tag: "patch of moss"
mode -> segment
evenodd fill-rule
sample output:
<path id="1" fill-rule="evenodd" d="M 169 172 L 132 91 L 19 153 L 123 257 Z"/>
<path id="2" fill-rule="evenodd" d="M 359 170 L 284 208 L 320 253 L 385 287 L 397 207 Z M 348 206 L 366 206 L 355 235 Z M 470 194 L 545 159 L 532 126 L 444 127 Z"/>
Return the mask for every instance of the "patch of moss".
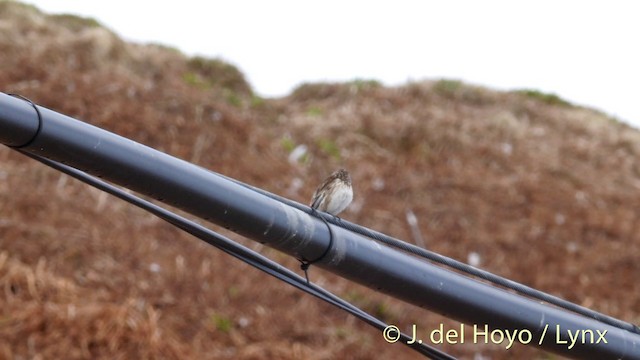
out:
<path id="1" fill-rule="evenodd" d="M 373 315 L 380 319 L 381 319 L 388 321 L 392 318 L 392 314 L 387 304 L 381 301 L 380 301 L 373 304 L 374 310 Z"/>
<path id="2" fill-rule="evenodd" d="M 378 80 L 370 79 L 357 79 L 359 78 L 352 80 L 350 83 L 351 87 L 357 91 L 361 91 L 378 88 L 382 87 L 382 85 Z"/>
<path id="3" fill-rule="evenodd" d="M 252 95 L 250 103 L 251 107 L 254 108 L 261 107 L 265 105 L 266 104 L 265 99 L 261 97 L 256 95 Z"/>
<path id="4" fill-rule="evenodd" d="M 318 100 L 326 99 L 336 95 L 340 92 L 341 85 L 337 84 L 327 83 L 303 83 L 294 89 L 291 95 L 292 98 L 299 101 Z"/>
<path id="5" fill-rule="evenodd" d="M 198 56 L 189 59 L 187 64 L 190 72 L 194 74 L 205 84 L 214 88 L 220 88 L 232 91 L 236 94 L 247 95 L 251 95 L 252 91 L 250 86 L 245 79 L 244 75 L 234 66 L 228 63 L 218 59 L 210 59 Z"/>
<path id="6" fill-rule="evenodd" d="M 73 31 L 78 31 L 83 30 L 88 28 L 92 28 L 103 27 L 96 19 L 88 17 L 83 17 L 71 14 L 55 14 L 53 15 L 49 15 L 49 17 L 53 22 L 61 25 L 68 28 Z"/>
<path id="7" fill-rule="evenodd" d="M 318 145 L 323 152 L 337 160 L 341 159 L 341 153 L 339 148 L 335 142 L 329 139 L 321 139 L 318 141 Z"/>
<path id="8" fill-rule="evenodd" d="M 217 314 L 213 314 L 211 318 L 217 330 L 218 330 L 225 333 L 229 333 L 231 331 L 233 323 L 232 322 L 230 318 Z"/>
<path id="9" fill-rule="evenodd" d="M 463 86 L 463 82 L 459 80 L 443 79 L 437 81 L 433 86 L 433 90 L 438 94 L 445 97 L 453 97 Z"/>
<path id="10" fill-rule="evenodd" d="M 459 80 L 445 79 L 441 79 L 432 85 L 432 91 L 445 98 L 457 101 L 478 105 L 483 105 L 495 102 L 495 98 L 494 93 L 481 86 L 465 84 L 465 83 Z"/>
<path id="11" fill-rule="evenodd" d="M 178 48 L 164 44 L 160 43 L 150 42 L 152 43 L 148 43 L 147 46 L 152 47 L 159 49 L 177 54 L 182 54 L 182 53 Z"/>
<path id="12" fill-rule="evenodd" d="M 311 159 L 309 152 L 306 152 L 301 156 L 297 160 L 299 164 L 306 165 L 310 163 Z"/>
<path id="13" fill-rule="evenodd" d="M 375 300 L 368 297 L 364 294 L 359 292 L 353 291 L 345 294 L 345 300 L 359 307 L 365 311 L 371 313 L 375 316 L 386 322 L 394 322 L 391 320 L 397 320 L 398 317 L 384 301 Z"/>
<path id="14" fill-rule="evenodd" d="M 303 83 L 298 86 L 292 91 L 291 96 L 294 99 L 299 101 L 318 100 L 326 99 L 334 97 L 345 97 L 355 95 L 363 91 L 369 90 L 381 87 L 383 86 L 378 80 L 364 79 L 355 79 L 349 82 L 339 83 L 324 82 L 312 83 Z"/>
<path id="15" fill-rule="evenodd" d="M 236 286 L 232 286 L 228 288 L 227 292 L 229 297 L 233 299 L 233 298 L 237 298 L 237 297 L 239 294 L 239 288 Z"/>
<path id="16" fill-rule="evenodd" d="M 241 107 L 243 102 L 241 96 L 236 92 L 232 90 L 228 89 L 224 89 L 224 95 L 227 102 L 231 105 L 235 107 Z"/>
<path id="17" fill-rule="evenodd" d="M 310 116 L 315 117 L 320 116 L 323 114 L 323 110 L 322 109 L 318 107 L 313 106 L 309 108 L 308 108 L 306 112 L 307 115 Z"/>
<path id="18" fill-rule="evenodd" d="M 563 99 L 557 95 L 552 93 L 546 93 L 538 90 L 532 89 L 523 89 L 517 90 L 515 92 L 522 95 L 538 100 L 547 104 L 553 105 L 564 106 L 572 106 L 571 103 Z"/>
<path id="19" fill-rule="evenodd" d="M 336 327 L 334 330 L 334 334 L 337 338 L 341 339 L 345 339 L 346 338 L 350 335 L 350 331 L 347 329 L 343 327 Z"/>
<path id="20" fill-rule="evenodd" d="M 296 145 L 292 138 L 289 136 L 284 136 L 280 141 L 280 143 L 284 150 L 288 152 L 289 153 L 293 151 L 295 149 Z"/>
<path id="21" fill-rule="evenodd" d="M 203 81 L 196 73 L 192 72 L 188 72 L 184 74 L 183 75 L 183 79 L 186 84 L 196 87 L 201 88 L 208 88 L 208 84 Z"/>

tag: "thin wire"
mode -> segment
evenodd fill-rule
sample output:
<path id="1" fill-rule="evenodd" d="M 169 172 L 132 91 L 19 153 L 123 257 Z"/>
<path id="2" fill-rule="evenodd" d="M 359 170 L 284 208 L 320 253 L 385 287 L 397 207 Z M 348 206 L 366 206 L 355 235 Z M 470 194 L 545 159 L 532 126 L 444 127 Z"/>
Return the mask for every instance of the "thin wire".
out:
<path id="1" fill-rule="evenodd" d="M 329 234 L 329 244 L 325 250 L 320 256 L 313 260 L 300 259 L 301 265 L 301 270 L 304 272 L 307 283 L 309 283 L 308 271 L 311 265 L 323 259 L 329 252 L 333 248 L 334 236 L 333 231 L 331 225 L 323 218 L 319 218 L 324 222 L 327 227 Z M 314 213 L 315 213 L 315 209 L 312 209 Z"/>
<path id="2" fill-rule="evenodd" d="M 640 327 L 634 324 L 620 320 L 555 296 L 514 281 L 436 253 L 368 228 L 341 219 L 327 213 L 315 212 L 310 207 L 250 185 L 218 173 L 212 173 L 273 199 L 302 211 L 316 216 L 335 225 L 378 241 L 393 247 L 477 277 L 492 283 L 512 290 L 520 294 L 543 301 L 559 307 L 633 333 L 640 334 Z"/>
<path id="3" fill-rule="evenodd" d="M 343 310 L 381 331 L 385 330 L 389 325 L 330 292 L 312 283 L 283 266 L 250 249 L 239 244 L 201 225 L 169 211 L 153 203 L 128 193 L 117 187 L 74 168 L 19 149 L 15 149 L 23 154 L 92 186 L 106 192 L 145 210 L 186 232 L 238 259 L 280 280 Z M 400 342 L 427 357 L 436 360 L 449 360 L 456 358 L 426 344 L 413 341 L 412 337 L 400 332 L 398 336 Z"/>

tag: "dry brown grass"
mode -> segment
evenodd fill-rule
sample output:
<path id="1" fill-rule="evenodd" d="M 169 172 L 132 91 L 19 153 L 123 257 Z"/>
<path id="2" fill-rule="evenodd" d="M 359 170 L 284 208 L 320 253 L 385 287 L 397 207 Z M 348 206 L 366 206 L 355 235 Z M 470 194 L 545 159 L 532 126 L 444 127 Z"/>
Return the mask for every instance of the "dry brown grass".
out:
<path id="1" fill-rule="evenodd" d="M 639 246 L 638 223 L 640 172 L 635 162 L 640 151 L 640 133 L 592 110 L 549 101 L 530 93 L 503 93 L 449 81 L 421 82 L 390 89 L 368 82 L 305 85 L 281 100 L 258 100 L 236 70 L 218 62 L 195 61 L 164 47 L 127 44 L 91 21 L 68 17 L 52 17 L 13 2 L 0 1 L 0 91 L 22 93 L 40 104 L 97 125 L 192 162 L 305 203 L 319 179 L 342 164 L 352 172 L 356 188 L 355 201 L 343 217 L 404 239 L 413 239 L 404 214 L 413 210 L 430 249 L 463 261 L 472 253 L 480 255 L 483 268 L 631 322 L 640 322 Z M 398 345 L 386 345 L 377 331 L 206 246 L 157 219 L 2 147 L 0 151 L 0 358 L 307 359 L 420 358 Z M 314 268 L 312 279 L 386 320 L 404 326 L 415 322 L 427 329 L 456 323 L 378 294 Z M 480 354 L 494 358 L 547 356 L 523 345 L 506 352 L 499 346 L 465 344 L 444 348 L 465 359 Z M 307 145 L 310 151 L 299 163 L 288 162 L 289 151 L 297 145 Z M 296 262 L 279 253 L 238 239 L 295 269 Z"/>

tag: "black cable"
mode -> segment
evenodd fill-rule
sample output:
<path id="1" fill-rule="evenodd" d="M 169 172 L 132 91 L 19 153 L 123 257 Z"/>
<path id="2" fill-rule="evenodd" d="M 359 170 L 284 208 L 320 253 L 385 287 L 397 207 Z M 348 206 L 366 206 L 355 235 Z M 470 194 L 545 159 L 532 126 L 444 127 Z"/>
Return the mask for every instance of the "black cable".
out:
<path id="1" fill-rule="evenodd" d="M 640 334 L 640 327 L 634 324 L 620 320 L 543 292 L 483 270 L 408 243 L 381 233 L 321 212 L 315 212 L 309 207 L 244 183 L 235 179 L 211 171 L 211 173 L 221 177 L 271 198 L 310 214 L 320 217 L 325 223 L 329 222 L 353 232 L 360 234 L 420 257 L 433 261 L 504 287 L 515 291 L 520 294 L 534 298 L 573 312 L 633 333 Z M 35 109 L 38 116 L 39 123 L 37 132 L 39 132 L 42 125 L 42 119 L 37 106 L 28 99 L 19 95 L 9 94 L 29 102 Z M 302 267 L 307 277 L 307 271 L 310 264 L 308 261 L 302 261 Z M 43 160 L 33 157 L 37 160 Z"/>
<path id="2" fill-rule="evenodd" d="M 24 101 L 28 103 L 32 106 L 36 113 L 38 121 L 38 125 L 35 133 L 31 139 L 25 143 L 19 146 L 21 147 L 25 147 L 30 145 L 37 138 L 41 131 L 43 126 L 42 116 L 40 111 L 36 104 L 28 98 L 19 94 L 13 93 L 8 93 L 7 95 L 17 98 Z"/>
<path id="3" fill-rule="evenodd" d="M 213 172 L 217 175 L 261 194 L 307 213 L 312 214 L 335 225 L 378 241 L 412 254 L 452 268 L 515 291 L 520 294 L 537 299 L 584 316 L 594 319 L 615 327 L 635 333 L 640 335 L 640 327 L 634 324 L 620 320 L 593 310 L 511 280 L 436 253 L 368 228 L 341 219 L 329 214 L 315 211 L 310 207 L 244 183 L 238 180 Z"/>
<path id="4" fill-rule="evenodd" d="M 117 197 L 149 212 L 188 233 L 240 260 L 274 277 L 345 311 L 381 331 L 387 328 L 387 324 L 346 301 L 341 298 L 301 277 L 285 267 L 248 248 L 241 245 L 195 222 L 182 217 L 148 201 L 128 193 L 117 187 L 74 168 L 21 150 L 15 149 L 23 154 L 42 163 L 77 179 L 85 183 Z M 424 343 L 412 341 L 412 337 L 400 332 L 398 341 L 423 355 L 435 360 L 450 360 L 456 358 Z"/>

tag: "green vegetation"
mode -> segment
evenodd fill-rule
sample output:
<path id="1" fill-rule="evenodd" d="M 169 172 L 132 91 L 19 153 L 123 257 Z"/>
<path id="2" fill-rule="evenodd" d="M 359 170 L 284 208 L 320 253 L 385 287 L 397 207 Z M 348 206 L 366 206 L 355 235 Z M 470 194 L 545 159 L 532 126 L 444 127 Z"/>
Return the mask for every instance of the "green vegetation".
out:
<path id="1" fill-rule="evenodd" d="M 237 286 L 231 286 L 227 289 L 227 293 L 230 298 L 236 298 L 239 294 L 240 292 Z"/>
<path id="2" fill-rule="evenodd" d="M 462 81 L 458 80 L 445 79 L 441 79 L 434 84 L 433 89 L 436 93 L 442 96 L 449 97 L 453 97 L 464 85 Z"/>
<path id="3" fill-rule="evenodd" d="M 334 329 L 334 335 L 339 338 L 342 339 L 343 339 L 347 338 L 350 334 L 349 330 L 343 327 L 339 327 L 339 326 Z"/>
<path id="4" fill-rule="evenodd" d="M 299 101 L 318 100 L 326 99 L 332 97 L 345 97 L 355 95 L 362 91 L 378 88 L 383 86 L 380 82 L 376 80 L 355 79 L 349 82 L 337 83 L 324 82 L 310 83 L 303 83 L 296 87 L 291 94 L 291 98 L 295 99 Z"/>
<path id="5" fill-rule="evenodd" d="M 435 82 L 432 87 L 432 91 L 445 98 L 475 105 L 484 105 L 493 103 L 496 100 L 494 92 L 490 91 L 483 87 L 475 85 L 466 84 L 460 80 L 442 79 Z"/>
<path id="6" fill-rule="evenodd" d="M 350 85 L 359 91 L 371 89 L 378 88 L 382 87 L 382 85 L 378 80 L 372 79 L 360 79 L 356 78 L 350 82 Z"/>
<path id="7" fill-rule="evenodd" d="M 251 98 L 250 105 L 253 108 L 255 108 L 263 106 L 266 104 L 265 99 L 261 97 L 254 94 Z"/>
<path id="8" fill-rule="evenodd" d="M 311 106 L 313 107 L 308 108 L 306 112 L 307 115 L 313 117 L 320 116 L 323 114 L 323 110 L 320 108 L 315 106 Z"/>
<path id="9" fill-rule="evenodd" d="M 182 54 L 182 52 L 177 48 L 173 46 L 166 45 L 166 44 L 151 42 L 152 43 L 148 43 L 147 46 L 152 47 L 153 47 L 167 51 L 173 53 L 178 54 Z"/>
<path id="10" fill-rule="evenodd" d="M 92 28 L 103 27 L 96 19 L 88 17 L 83 17 L 75 15 L 69 14 L 56 14 L 48 16 L 53 22 L 64 26 L 68 28 L 73 31 L 79 31 L 88 28 Z"/>
<path id="11" fill-rule="evenodd" d="M 305 152 L 302 156 L 299 157 L 297 161 L 299 164 L 306 165 L 310 163 L 311 158 L 309 154 L 309 152 Z"/>
<path id="12" fill-rule="evenodd" d="M 233 323 L 232 322 L 230 318 L 217 314 L 213 314 L 211 318 L 217 330 L 218 330 L 225 333 L 229 333 L 232 328 Z"/>
<path id="13" fill-rule="evenodd" d="M 374 309 L 373 314 L 381 320 L 389 322 L 393 316 L 393 313 L 392 315 L 388 306 L 385 302 L 379 301 L 374 303 Z"/>
<path id="14" fill-rule="evenodd" d="M 538 90 L 532 89 L 521 89 L 514 92 L 543 102 L 550 105 L 568 106 L 572 106 L 572 104 L 555 94 L 542 92 Z"/>
<path id="15" fill-rule="evenodd" d="M 321 82 L 317 83 L 304 83 L 295 88 L 291 94 L 291 98 L 299 101 L 318 100 L 325 99 L 336 95 L 344 86 L 339 84 L 324 83 Z"/>
<path id="16" fill-rule="evenodd" d="M 366 296 L 359 291 L 347 291 L 343 296 L 344 299 L 349 302 L 352 303 L 357 306 L 362 307 L 362 306 L 366 301 L 367 300 Z"/>
<path id="17" fill-rule="evenodd" d="M 246 81 L 243 74 L 234 66 L 219 59 L 208 59 L 200 56 L 189 59 L 187 64 L 189 71 L 183 77 L 188 84 L 194 85 L 205 88 L 220 88 L 231 91 L 235 94 L 240 95 L 251 95 L 252 91 L 249 84 Z"/>
<path id="18" fill-rule="evenodd" d="M 242 105 L 242 98 L 239 94 L 234 91 L 225 88 L 223 92 L 227 103 L 235 107 L 241 107 Z"/>
<path id="19" fill-rule="evenodd" d="M 398 318 L 393 312 L 387 303 L 383 301 L 374 300 L 368 297 L 364 294 L 358 291 L 354 291 L 348 292 L 344 295 L 345 300 L 357 306 L 379 318 L 384 321 L 389 322 Z"/>
<path id="20" fill-rule="evenodd" d="M 241 107 L 246 97 L 251 95 L 251 106 L 258 106 L 264 103 L 264 100 L 254 95 L 244 76 L 236 67 L 218 59 L 209 59 L 202 57 L 194 57 L 189 59 L 187 64 L 189 71 L 185 72 L 182 76 L 185 83 L 203 90 L 216 89 L 221 89 L 224 98 L 228 104 L 237 107 Z"/>
<path id="21" fill-rule="evenodd" d="M 382 85 L 380 81 L 373 79 L 365 79 L 357 78 L 353 80 L 352 79 L 351 84 L 360 86 L 361 87 L 381 87 Z"/>
<path id="22" fill-rule="evenodd" d="M 183 75 L 183 79 L 186 84 L 197 87 L 202 88 L 207 88 L 207 84 L 202 80 L 199 77 L 196 73 L 192 72 L 188 72 L 184 74 Z"/>
<path id="23" fill-rule="evenodd" d="M 339 160 L 341 157 L 340 149 L 334 141 L 327 139 L 319 139 L 318 141 L 318 145 L 322 151 L 337 160 Z"/>
<path id="24" fill-rule="evenodd" d="M 283 136 L 280 142 L 283 149 L 289 153 L 293 151 L 295 149 L 296 145 L 292 138 L 289 136 Z"/>
<path id="25" fill-rule="evenodd" d="M 300 146 L 287 134 L 281 138 L 280 143 L 283 148 L 286 152 L 290 154 L 296 150 Z M 310 160 L 310 156 L 309 152 L 305 149 L 298 149 L 303 151 L 301 152 L 303 153 L 297 154 L 296 153 L 297 157 L 295 159 L 298 163 L 303 164 L 308 164 Z"/>

